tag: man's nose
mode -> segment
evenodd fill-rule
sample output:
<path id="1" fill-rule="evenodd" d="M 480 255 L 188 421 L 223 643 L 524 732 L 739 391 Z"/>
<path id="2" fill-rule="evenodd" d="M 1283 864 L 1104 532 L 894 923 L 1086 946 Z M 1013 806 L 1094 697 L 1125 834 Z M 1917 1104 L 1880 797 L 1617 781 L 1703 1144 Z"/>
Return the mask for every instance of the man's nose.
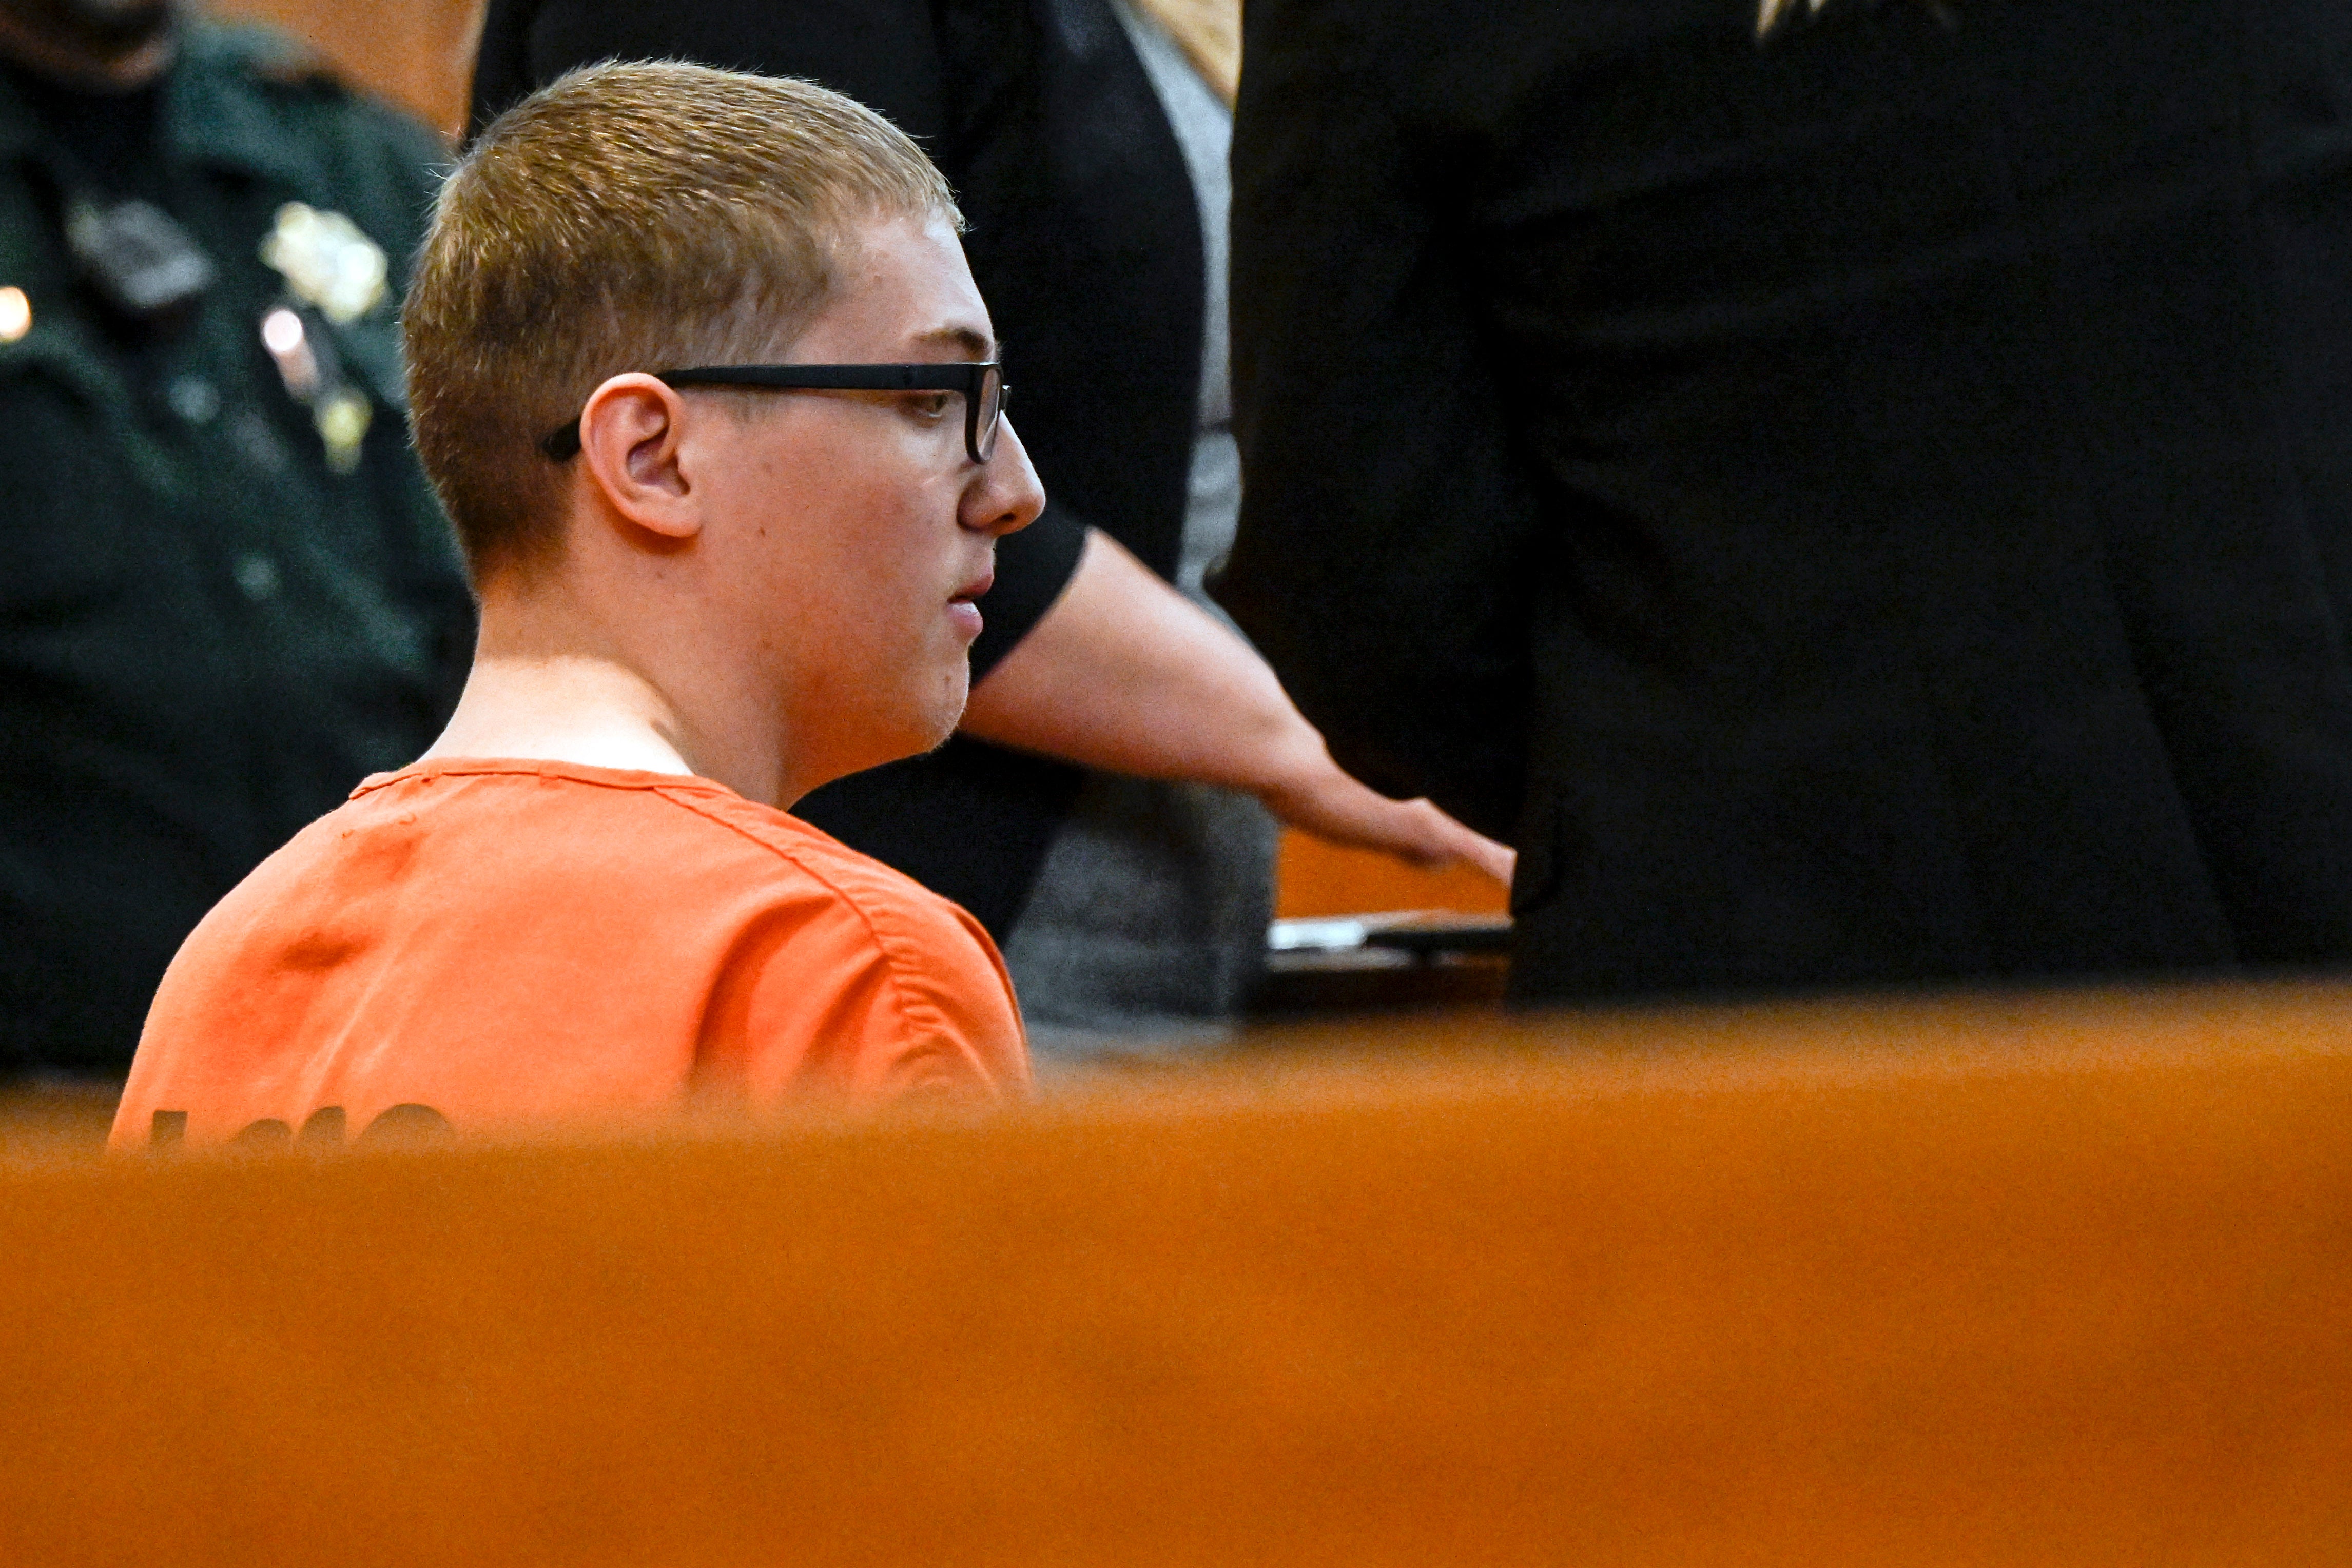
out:
<path id="1" fill-rule="evenodd" d="M 975 486 L 966 492 L 963 526 L 1002 537 L 1029 526 L 1040 514 L 1046 500 L 1042 486 L 1017 433 L 1008 417 L 1001 423 L 995 446 Z"/>

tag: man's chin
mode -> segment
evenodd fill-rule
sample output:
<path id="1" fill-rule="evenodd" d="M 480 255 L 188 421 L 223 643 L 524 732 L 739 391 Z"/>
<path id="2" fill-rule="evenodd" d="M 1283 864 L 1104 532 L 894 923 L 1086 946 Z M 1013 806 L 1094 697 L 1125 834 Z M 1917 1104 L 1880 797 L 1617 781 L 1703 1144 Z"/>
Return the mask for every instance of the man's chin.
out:
<path id="1" fill-rule="evenodd" d="M 942 672 L 927 690 L 903 693 L 903 705 L 887 713 L 871 710 L 855 749 L 835 760 L 835 767 L 855 758 L 845 772 L 829 774 L 827 778 L 838 778 L 937 751 L 954 733 L 961 718 L 969 691 L 969 668 L 959 652 L 953 670 Z"/>
<path id="2" fill-rule="evenodd" d="M 968 662 L 960 657 L 948 690 L 929 715 L 933 737 L 922 749 L 926 752 L 936 749 L 951 737 L 960 724 L 968 703 L 970 684 Z"/>
<path id="3" fill-rule="evenodd" d="M 909 724 L 898 737 L 887 755 L 866 766 L 880 766 L 936 751 L 952 737 L 964 714 L 969 690 L 968 668 L 960 660 L 951 678 L 945 678 L 926 696 L 908 706 Z"/>

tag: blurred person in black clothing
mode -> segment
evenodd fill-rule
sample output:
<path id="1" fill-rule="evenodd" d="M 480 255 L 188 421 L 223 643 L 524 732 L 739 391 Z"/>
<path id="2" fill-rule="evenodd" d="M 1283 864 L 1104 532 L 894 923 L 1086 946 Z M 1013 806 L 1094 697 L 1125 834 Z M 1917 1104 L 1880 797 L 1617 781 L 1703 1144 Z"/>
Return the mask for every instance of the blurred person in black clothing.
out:
<path id="1" fill-rule="evenodd" d="M 407 446 L 401 404 L 395 307 L 443 150 L 426 129 L 345 90 L 277 37 L 205 24 L 158 0 L 0 0 L 0 423 L 9 433 L 0 469 L 8 506 L 0 526 L 0 1076 L 108 1078 L 126 1068 L 158 977 L 187 931 L 256 863 L 373 772 L 411 760 L 445 721 L 469 650 L 472 607 L 439 511 Z"/>
<path id="2" fill-rule="evenodd" d="M 1236 421 L 1249 488 L 1223 599 L 1350 771 L 1390 793 L 1423 794 L 1517 846 L 1516 993 L 1524 999 L 2343 965 L 2352 949 L 2352 10 L 2338 0 L 2180 0 L 2160 6 L 1952 0 L 1943 5 L 1666 0 L 1634 6 L 1512 0 L 1444 9 L 1391 0 L 1250 0 L 1234 154 Z"/>

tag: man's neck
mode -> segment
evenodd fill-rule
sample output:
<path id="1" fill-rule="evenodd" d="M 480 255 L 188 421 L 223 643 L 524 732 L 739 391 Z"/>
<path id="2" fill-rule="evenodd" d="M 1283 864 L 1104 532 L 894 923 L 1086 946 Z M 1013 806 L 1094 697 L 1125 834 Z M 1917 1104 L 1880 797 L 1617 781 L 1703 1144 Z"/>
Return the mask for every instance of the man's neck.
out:
<path id="1" fill-rule="evenodd" d="M 496 758 L 569 762 L 591 767 L 698 776 L 721 783 L 750 800 L 787 807 L 803 791 L 787 777 L 778 719 L 747 703 L 724 701 L 725 694 L 685 691 L 693 681 L 667 681 L 628 651 L 610 646 L 563 608 L 488 593 L 483 606 L 481 636 L 471 673 L 452 719 L 422 759 Z"/>

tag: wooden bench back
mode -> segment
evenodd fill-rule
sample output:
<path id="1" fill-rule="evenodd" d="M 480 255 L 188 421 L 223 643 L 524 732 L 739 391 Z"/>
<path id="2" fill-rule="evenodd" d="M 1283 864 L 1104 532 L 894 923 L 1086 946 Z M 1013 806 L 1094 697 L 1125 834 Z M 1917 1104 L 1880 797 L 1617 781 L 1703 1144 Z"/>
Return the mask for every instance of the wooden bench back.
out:
<path id="1" fill-rule="evenodd" d="M 1442 1055 L 1275 1060 L 1159 1086 L 1081 1093 L 1014 1116 L 365 1155 L 113 1161 L 21 1151 L 0 1166 L 0 1563 L 837 1564 L 2048 1563 L 2336 1561 L 2352 1531 L 2352 994 L 2310 989 L 1590 1018 L 1416 1029 Z"/>

